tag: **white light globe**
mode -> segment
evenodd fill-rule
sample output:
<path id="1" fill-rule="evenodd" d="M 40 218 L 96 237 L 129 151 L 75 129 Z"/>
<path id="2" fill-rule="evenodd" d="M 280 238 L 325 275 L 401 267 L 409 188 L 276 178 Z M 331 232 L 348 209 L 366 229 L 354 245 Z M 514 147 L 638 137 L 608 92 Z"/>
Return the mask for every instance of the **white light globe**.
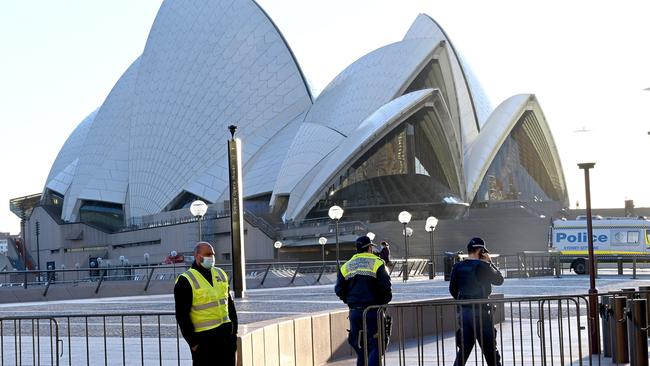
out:
<path id="1" fill-rule="evenodd" d="M 320 243 L 318 244 L 325 245 L 327 242 L 327 238 L 323 237 L 320 237 L 318 241 Z"/>
<path id="2" fill-rule="evenodd" d="M 328 212 L 329 217 L 333 220 L 338 220 L 342 217 L 344 210 L 340 207 L 336 205 L 331 207 L 330 208 Z"/>
<path id="3" fill-rule="evenodd" d="M 203 217 L 207 211 L 208 207 L 206 203 L 200 200 L 196 200 L 194 201 L 193 201 L 190 207 L 190 211 L 192 215 L 196 217 L 198 216 Z"/>
<path id="4" fill-rule="evenodd" d="M 283 244 L 281 243 L 283 242 L 277 241 L 274 244 L 274 248 L 279 249 L 281 248 Z"/>
<path id="5" fill-rule="evenodd" d="M 438 222 L 438 220 L 436 217 L 432 216 L 431 216 L 426 219 L 425 228 L 426 232 L 430 232 L 434 231 L 437 226 Z"/>
<path id="6" fill-rule="evenodd" d="M 399 222 L 403 224 L 408 224 L 410 221 L 412 217 L 412 215 L 407 211 L 403 211 L 399 213 L 398 218 Z"/>
<path id="7" fill-rule="evenodd" d="M 373 241 L 375 237 L 375 234 L 373 232 L 369 232 L 365 235 L 372 241 Z"/>
<path id="8" fill-rule="evenodd" d="M 413 229 L 409 227 L 406 227 L 406 229 L 402 231 L 403 235 L 406 235 L 408 237 L 412 236 L 413 232 Z"/>

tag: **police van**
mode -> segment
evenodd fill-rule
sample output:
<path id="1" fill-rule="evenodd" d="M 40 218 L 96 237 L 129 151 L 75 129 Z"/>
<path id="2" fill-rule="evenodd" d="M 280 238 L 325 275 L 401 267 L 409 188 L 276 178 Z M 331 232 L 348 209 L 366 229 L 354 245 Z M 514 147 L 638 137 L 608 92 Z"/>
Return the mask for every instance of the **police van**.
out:
<path id="1" fill-rule="evenodd" d="M 634 257 L 650 255 L 650 220 L 644 217 L 633 218 L 629 217 L 610 217 L 592 216 L 592 223 L 594 254 L 599 256 L 599 261 L 631 261 Z M 587 272 L 588 244 L 587 223 L 586 216 L 579 216 L 574 220 L 559 219 L 552 221 L 550 232 L 550 252 L 559 253 L 561 263 L 571 263 L 570 267 L 578 274 L 583 274 Z"/>

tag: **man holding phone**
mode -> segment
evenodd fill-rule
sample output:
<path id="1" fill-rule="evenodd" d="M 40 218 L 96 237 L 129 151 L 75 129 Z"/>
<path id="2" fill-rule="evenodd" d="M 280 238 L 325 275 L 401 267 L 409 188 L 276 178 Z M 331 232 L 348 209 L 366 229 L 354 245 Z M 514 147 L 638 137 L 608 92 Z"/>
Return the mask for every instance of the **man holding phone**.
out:
<path id="1" fill-rule="evenodd" d="M 470 240 L 467 246 L 468 258 L 456 264 L 452 269 L 449 290 L 455 300 L 478 300 L 487 299 L 492 291 L 492 285 L 501 285 L 504 281 L 502 274 L 497 267 L 493 264 L 483 239 L 476 237 Z M 500 356 L 496 346 L 496 330 L 493 324 L 491 305 L 483 303 L 484 304 L 464 304 L 459 306 L 458 313 L 458 319 L 459 325 L 456 337 L 457 353 L 454 365 L 464 365 L 472 351 L 477 340 L 479 343 L 488 366 L 501 366 Z"/>

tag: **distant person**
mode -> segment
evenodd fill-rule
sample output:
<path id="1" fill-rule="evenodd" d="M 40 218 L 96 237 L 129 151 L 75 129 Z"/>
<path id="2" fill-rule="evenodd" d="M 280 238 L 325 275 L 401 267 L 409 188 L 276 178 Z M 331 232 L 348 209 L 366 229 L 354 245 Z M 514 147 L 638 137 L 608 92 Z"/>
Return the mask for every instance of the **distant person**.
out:
<path id="1" fill-rule="evenodd" d="M 392 298 L 391 284 L 389 275 L 385 268 L 384 262 L 373 253 L 373 247 L 375 246 L 367 236 L 361 236 L 356 241 L 357 254 L 340 267 L 335 288 L 335 293 L 349 308 L 350 331 L 348 341 L 357 354 L 357 366 L 364 366 L 364 342 L 362 337 L 363 325 L 363 314 L 365 309 L 370 306 L 387 304 Z M 368 332 L 365 336 L 368 344 L 368 366 L 379 366 L 379 351 L 377 321 L 377 310 L 368 310 L 366 318 Z"/>
<path id="2" fill-rule="evenodd" d="M 504 281 L 502 274 L 492 261 L 483 239 L 477 237 L 470 240 L 467 246 L 468 258 L 456 264 L 452 269 L 449 290 L 453 298 L 457 300 L 478 300 L 487 299 L 492 291 L 492 285 L 501 285 Z M 464 365 L 472 351 L 477 340 L 480 345 L 485 359 L 488 366 L 501 366 L 500 355 L 496 347 L 496 330 L 493 323 L 492 310 L 490 304 L 483 304 L 477 305 L 468 304 L 459 306 L 458 313 L 458 329 L 456 335 L 457 352 L 454 366 Z"/>
<path id="3" fill-rule="evenodd" d="M 229 282 L 226 273 L 220 268 L 214 266 L 215 260 L 215 253 L 211 244 L 207 242 L 198 242 L 194 250 L 194 261 L 190 269 L 178 277 L 174 288 L 175 308 L 176 318 L 182 334 L 191 350 L 193 365 L 219 365 L 234 366 L 237 347 L 237 338 L 238 326 L 237 315 L 234 303 L 229 293 Z"/>
<path id="4" fill-rule="evenodd" d="M 388 242 L 384 241 L 382 241 L 380 245 L 379 257 L 384 261 L 387 266 L 392 266 L 392 264 L 390 260 L 390 250 Z"/>

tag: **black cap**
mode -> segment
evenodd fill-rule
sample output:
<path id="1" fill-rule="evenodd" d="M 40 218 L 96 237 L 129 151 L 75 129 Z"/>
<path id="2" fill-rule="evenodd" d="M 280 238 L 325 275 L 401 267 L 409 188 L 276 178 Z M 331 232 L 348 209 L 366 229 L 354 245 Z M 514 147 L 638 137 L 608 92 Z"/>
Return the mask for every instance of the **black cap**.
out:
<path id="1" fill-rule="evenodd" d="M 470 240 L 467 246 L 467 249 L 468 253 L 474 251 L 478 249 L 483 249 L 484 251 L 489 253 L 489 252 L 486 247 L 485 243 L 483 239 L 479 237 L 475 237 Z"/>
<path id="2" fill-rule="evenodd" d="M 356 247 L 358 251 L 368 247 L 370 246 L 374 246 L 376 244 L 372 243 L 372 242 L 369 237 L 365 236 L 361 236 L 356 239 Z"/>

